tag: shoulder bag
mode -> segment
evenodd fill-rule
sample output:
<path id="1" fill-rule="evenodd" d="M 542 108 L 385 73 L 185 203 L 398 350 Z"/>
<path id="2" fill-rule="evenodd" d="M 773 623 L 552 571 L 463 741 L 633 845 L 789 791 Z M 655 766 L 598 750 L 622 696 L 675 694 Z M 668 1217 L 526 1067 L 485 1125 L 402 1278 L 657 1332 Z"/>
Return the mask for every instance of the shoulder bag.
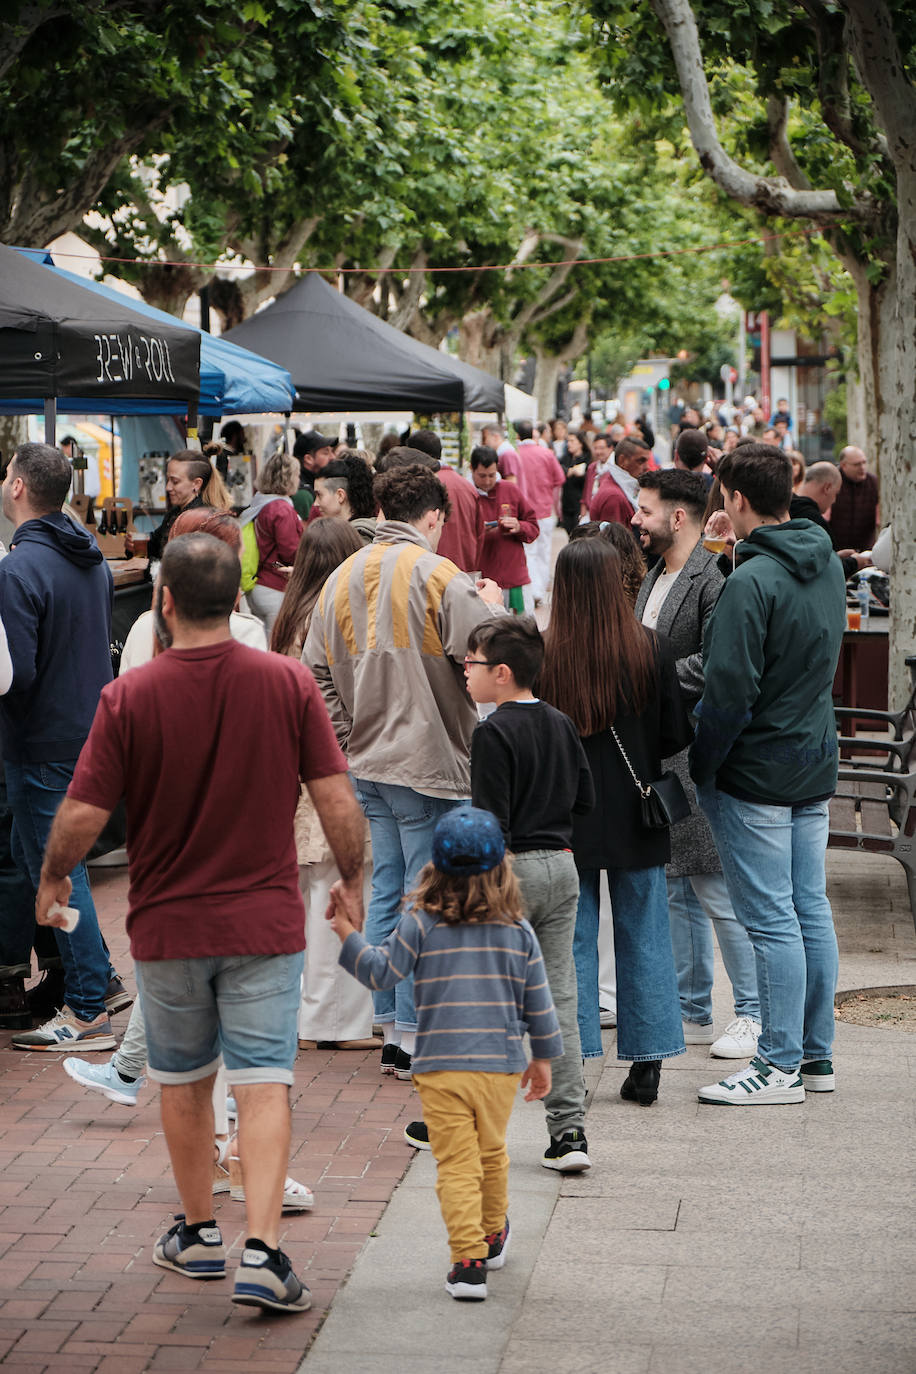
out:
<path id="1" fill-rule="evenodd" d="M 681 781 L 674 772 L 668 771 L 651 784 L 643 784 L 633 768 L 613 725 L 611 733 L 629 772 L 640 795 L 642 823 L 646 829 L 665 829 L 688 817 L 690 813 L 690 803 Z"/>

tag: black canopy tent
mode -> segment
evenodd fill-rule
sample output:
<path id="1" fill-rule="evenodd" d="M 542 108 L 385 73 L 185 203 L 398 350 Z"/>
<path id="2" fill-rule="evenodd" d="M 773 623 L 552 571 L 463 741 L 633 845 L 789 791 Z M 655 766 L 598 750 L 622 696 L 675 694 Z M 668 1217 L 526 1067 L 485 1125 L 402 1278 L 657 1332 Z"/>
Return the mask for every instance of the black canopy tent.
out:
<path id="1" fill-rule="evenodd" d="M 123 305 L 57 275 L 6 246 L 0 245 L 0 398 L 39 397 L 45 399 L 45 430 L 49 443 L 55 440 L 57 398 L 78 396 L 87 400 L 147 397 L 187 404 L 189 431 L 196 430 L 200 369 L 200 334 L 176 323 L 174 327 L 132 310 L 128 299 Z"/>
<path id="2" fill-rule="evenodd" d="M 494 377 L 407 336 L 335 290 L 318 273 L 311 272 L 268 307 L 222 336 L 289 369 L 296 389 L 295 410 L 359 411 L 378 410 L 416 410 L 428 413 L 476 409 L 503 412 L 505 385 Z"/>

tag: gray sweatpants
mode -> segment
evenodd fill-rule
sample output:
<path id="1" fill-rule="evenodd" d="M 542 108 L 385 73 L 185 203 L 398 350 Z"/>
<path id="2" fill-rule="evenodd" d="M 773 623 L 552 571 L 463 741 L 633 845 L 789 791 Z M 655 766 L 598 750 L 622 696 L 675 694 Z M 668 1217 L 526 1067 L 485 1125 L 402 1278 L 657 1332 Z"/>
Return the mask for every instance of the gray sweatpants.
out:
<path id="1" fill-rule="evenodd" d="M 548 1130 L 552 1138 L 558 1138 L 568 1131 L 585 1127 L 585 1087 L 577 1015 L 577 985 L 573 955 L 573 943 L 579 892 L 578 875 L 571 851 L 539 850 L 513 854 L 513 867 L 519 882 L 526 914 L 538 937 L 563 1040 L 563 1058 L 551 1061 L 552 1087 L 545 1101 Z"/>

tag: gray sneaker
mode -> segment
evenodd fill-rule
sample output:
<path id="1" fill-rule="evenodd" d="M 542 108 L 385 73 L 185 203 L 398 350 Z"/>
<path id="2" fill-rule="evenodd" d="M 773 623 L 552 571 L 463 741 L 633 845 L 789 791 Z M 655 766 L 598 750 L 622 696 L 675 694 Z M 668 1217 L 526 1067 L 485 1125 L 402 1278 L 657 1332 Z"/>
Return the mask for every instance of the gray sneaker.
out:
<path id="1" fill-rule="evenodd" d="M 14 1035 L 11 1040 L 12 1049 L 20 1050 L 50 1052 L 80 1050 L 84 1052 L 117 1049 L 117 1043 L 112 1032 L 107 1012 L 103 1012 L 92 1021 L 83 1023 L 65 1004 L 55 1016 L 35 1030 Z"/>
<path id="2" fill-rule="evenodd" d="M 225 1252 L 220 1231 L 216 1224 L 204 1225 L 195 1230 L 185 1231 L 185 1214 L 175 1214 L 176 1224 L 156 1243 L 153 1253 L 153 1263 L 195 1279 L 223 1279 L 226 1273 Z"/>
<path id="3" fill-rule="evenodd" d="M 246 1244 L 236 1276 L 232 1302 L 236 1304 L 254 1306 L 277 1311 L 304 1311 L 310 1308 L 312 1299 L 309 1291 L 294 1274 L 289 1259 L 283 1252 L 278 1252 L 280 1263 L 275 1263 L 265 1250 Z"/>

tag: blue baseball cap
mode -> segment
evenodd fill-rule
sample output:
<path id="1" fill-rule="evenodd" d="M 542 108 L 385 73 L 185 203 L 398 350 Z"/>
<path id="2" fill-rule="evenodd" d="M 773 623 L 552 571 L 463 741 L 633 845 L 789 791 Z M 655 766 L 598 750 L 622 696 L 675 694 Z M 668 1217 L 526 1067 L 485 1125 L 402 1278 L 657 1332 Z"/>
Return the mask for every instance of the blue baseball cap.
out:
<path id="1" fill-rule="evenodd" d="M 492 870 L 504 860 L 505 844 L 499 823 L 493 813 L 483 809 L 470 807 L 459 807 L 451 810 L 437 823 L 432 840 L 432 862 L 439 871 L 451 876 L 479 874 Z"/>

